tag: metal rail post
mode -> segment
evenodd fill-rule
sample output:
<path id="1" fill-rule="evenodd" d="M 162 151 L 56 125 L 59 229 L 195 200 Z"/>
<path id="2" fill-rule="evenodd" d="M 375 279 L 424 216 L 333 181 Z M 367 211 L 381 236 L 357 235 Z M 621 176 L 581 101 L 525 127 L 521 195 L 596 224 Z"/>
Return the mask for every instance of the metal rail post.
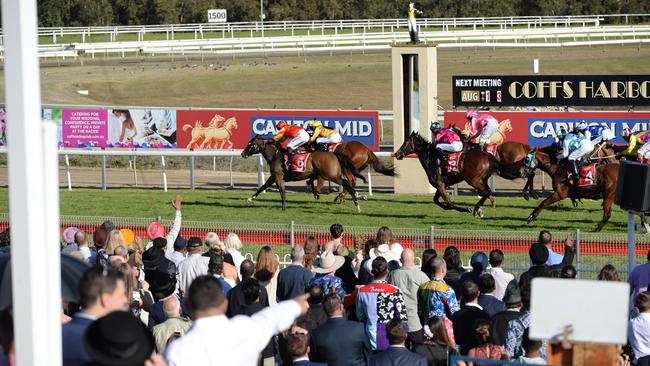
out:
<path id="1" fill-rule="evenodd" d="M 262 186 L 263 185 L 265 181 L 264 172 L 264 160 L 262 156 L 260 154 L 258 157 L 258 188 Z"/>
<path id="2" fill-rule="evenodd" d="M 137 187 L 138 185 L 137 168 L 137 156 L 133 156 L 133 162 L 132 160 L 133 166 L 133 170 L 135 186 Z"/>
<path id="3" fill-rule="evenodd" d="M 106 190 L 107 188 L 107 181 L 106 162 L 106 155 L 102 155 L 102 161 L 101 180 L 101 185 L 103 190 Z"/>
<path id="4" fill-rule="evenodd" d="M 230 183 L 230 187 L 233 188 L 234 188 L 233 171 L 233 158 L 231 155 L 230 160 L 229 167 Z"/>
<path id="5" fill-rule="evenodd" d="M 68 190 L 70 191 L 72 190 L 71 181 L 71 174 L 70 169 L 69 156 L 67 155 L 65 155 L 66 171 L 67 180 Z"/>
<path id="6" fill-rule="evenodd" d="M 581 241 L 580 234 L 580 229 L 576 229 L 575 251 L 576 265 L 576 272 L 580 274 L 580 239 Z"/>
<path id="7" fill-rule="evenodd" d="M 195 158 L 196 157 L 192 156 L 190 158 L 190 189 L 193 190 L 195 189 Z"/>
<path id="8" fill-rule="evenodd" d="M 368 195 L 371 196 L 373 195 L 372 188 L 372 177 L 371 172 L 372 168 L 369 166 L 367 170 L 368 182 Z"/>
<path id="9" fill-rule="evenodd" d="M 430 226 L 430 233 L 429 248 L 434 249 L 435 247 L 435 238 L 434 240 L 435 235 L 434 226 Z"/>
<path id="10" fill-rule="evenodd" d="M 628 279 L 630 275 L 636 264 L 636 254 L 635 231 L 635 227 L 634 218 L 635 214 L 631 211 L 628 211 L 627 216 L 627 231 L 628 253 L 627 263 Z"/>
<path id="11" fill-rule="evenodd" d="M 161 156 L 161 160 L 163 179 L 163 183 L 164 191 L 167 192 L 168 190 L 167 181 L 166 166 L 165 157 L 163 156 Z"/>
<path id="12" fill-rule="evenodd" d="M 290 244 L 291 248 L 293 248 L 295 244 L 295 225 L 294 221 L 291 221 L 290 226 Z"/>

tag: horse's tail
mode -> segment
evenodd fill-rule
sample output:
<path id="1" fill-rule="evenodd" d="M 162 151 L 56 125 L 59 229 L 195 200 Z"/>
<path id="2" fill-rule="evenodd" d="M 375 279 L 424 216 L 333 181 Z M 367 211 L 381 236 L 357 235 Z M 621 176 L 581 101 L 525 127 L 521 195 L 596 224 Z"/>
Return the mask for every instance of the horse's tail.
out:
<path id="1" fill-rule="evenodd" d="M 501 175 L 500 169 L 500 165 L 497 159 L 492 155 L 488 153 L 488 157 L 490 168 L 490 172 L 492 172 L 494 174 Z"/>
<path id="2" fill-rule="evenodd" d="M 187 130 L 192 128 L 192 126 L 188 124 L 185 124 L 182 128 L 185 133 Z"/>
<path id="3" fill-rule="evenodd" d="M 371 165 L 373 169 L 377 172 L 387 176 L 396 176 L 397 174 L 393 165 L 388 166 L 384 165 L 382 161 L 370 150 L 368 150 L 368 161 Z"/>
<path id="4" fill-rule="evenodd" d="M 337 158 L 342 169 L 342 173 L 344 178 L 349 179 L 346 173 L 350 173 L 354 176 L 361 179 L 365 183 L 367 183 L 365 177 L 361 174 L 348 157 L 338 152 L 334 152 L 334 154 Z"/>

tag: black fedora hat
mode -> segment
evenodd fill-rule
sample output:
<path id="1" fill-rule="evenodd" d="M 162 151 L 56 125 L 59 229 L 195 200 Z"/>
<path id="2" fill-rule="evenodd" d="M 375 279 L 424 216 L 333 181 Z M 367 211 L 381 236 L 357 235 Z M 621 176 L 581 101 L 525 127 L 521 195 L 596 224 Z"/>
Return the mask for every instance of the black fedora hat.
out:
<path id="1" fill-rule="evenodd" d="M 154 350 L 154 339 L 146 326 L 129 312 L 115 311 L 93 322 L 88 328 L 85 335 L 85 348 L 95 364 L 110 366 L 141 366 L 151 355 Z"/>

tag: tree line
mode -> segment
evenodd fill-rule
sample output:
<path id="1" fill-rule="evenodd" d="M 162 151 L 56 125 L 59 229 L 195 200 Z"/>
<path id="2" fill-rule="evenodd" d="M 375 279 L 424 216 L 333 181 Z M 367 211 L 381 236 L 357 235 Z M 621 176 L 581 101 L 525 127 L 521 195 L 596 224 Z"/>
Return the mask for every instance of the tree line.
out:
<path id="1" fill-rule="evenodd" d="M 38 0 L 38 16 L 39 26 L 47 27 L 70 26 L 89 26 L 197 23 L 207 22 L 207 9 L 227 9 L 228 21 L 257 21 L 260 16 L 260 0 L 45 0 Z M 416 7 L 424 12 L 423 17 L 439 18 L 444 17 L 481 17 L 531 15 L 548 15 L 552 16 L 625 13 L 650 13 L 650 0 L 583 0 L 579 1 L 547 0 L 416 0 Z M 396 18 L 405 17 L 408 4 L 408 0 L 263 0 L 267 20 L 357 19 Z"/>

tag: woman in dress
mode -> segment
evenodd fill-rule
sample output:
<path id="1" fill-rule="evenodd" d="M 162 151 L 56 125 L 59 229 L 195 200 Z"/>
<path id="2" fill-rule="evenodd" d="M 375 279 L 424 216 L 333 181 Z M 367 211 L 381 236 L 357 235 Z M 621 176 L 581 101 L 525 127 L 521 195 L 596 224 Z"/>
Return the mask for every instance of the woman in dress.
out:
<path id="1" fill-rule="evenodd" d="M 402 251 L 403 253 L 403 248 L 400 243 L 397 243 L 394 239 L 392 231 L 387 226 L 382 226 L 378 231 L 376 236 L 376 240 L 378 243 L 378 245 L 387 244 L 391 253 L 391 258 L 398 261 L 401 257 Z"/>

